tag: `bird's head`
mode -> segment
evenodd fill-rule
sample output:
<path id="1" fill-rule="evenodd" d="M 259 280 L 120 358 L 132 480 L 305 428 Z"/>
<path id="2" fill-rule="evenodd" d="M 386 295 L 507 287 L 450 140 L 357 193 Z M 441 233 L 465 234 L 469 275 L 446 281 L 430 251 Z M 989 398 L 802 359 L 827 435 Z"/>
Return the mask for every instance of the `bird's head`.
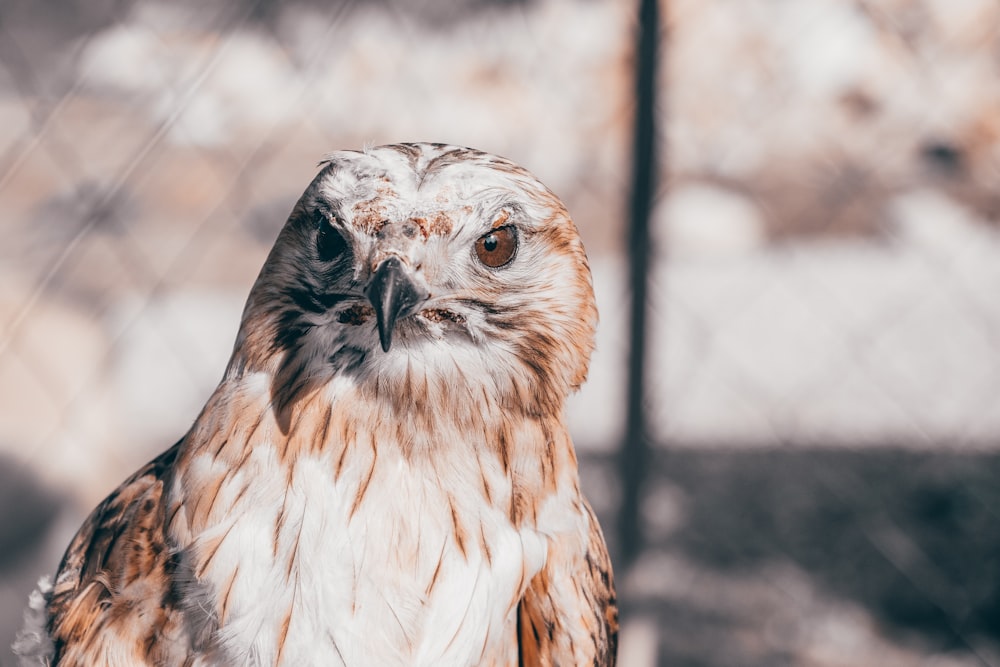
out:
<path id="1" fill-rule="evenodd" d="M 303 391 L 341 380 L 394 398 L 401 405 L 419 406 L 439 399 L 441 392 L 472 403 L 493 397 L 504 405 L 545 412 L 559 408 L 567 395 L 585 380 L 594 337 L 597 316 L 588 264 L 578 233 L 561 201 L 527 171 L 505 159 L 471 149 L 435 144 L 405 144 L 331 154 L 293 209 L 249 297 L 229 373 L 269 372 L 277 410 L 294 402 Z"/>

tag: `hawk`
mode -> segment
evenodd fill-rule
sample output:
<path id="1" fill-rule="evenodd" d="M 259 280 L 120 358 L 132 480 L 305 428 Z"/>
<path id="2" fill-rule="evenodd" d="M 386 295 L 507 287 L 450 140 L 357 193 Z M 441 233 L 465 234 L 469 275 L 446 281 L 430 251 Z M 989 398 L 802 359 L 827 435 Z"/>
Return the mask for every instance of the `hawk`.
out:
<path id="1" fill-rule="evenodd" d="M 248 297 L 231 359 L 221 382 L 185 437 L 118 487 L 94 510 L 69 545 L 52 585 L 33 597 L 41 631 L 22 633 L 18 649 L 36 665 L 614 665 L 618 609 L 608 554 L 594 514 L 581 492 L 575 455 L 564 417 L 564 399 L 585 381 L 597 318 L 588 261 L 576 229 L 561 201 L 524 169 L 505 159 L 475 150 L 438 144 L 401 144 L 330 154 L 291 212 Z"/>

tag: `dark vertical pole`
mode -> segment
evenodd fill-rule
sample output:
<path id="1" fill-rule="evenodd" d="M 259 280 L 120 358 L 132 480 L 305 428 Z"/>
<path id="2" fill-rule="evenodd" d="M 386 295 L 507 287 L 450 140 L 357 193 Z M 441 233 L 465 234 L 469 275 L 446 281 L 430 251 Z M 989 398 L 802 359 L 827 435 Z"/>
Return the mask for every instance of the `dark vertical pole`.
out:
<path id="1" fill-rule="evenodd" d="M 647 302 L 650 262 L 650 241 L 649 222 L 657 181 L 656 91 L 659 28 L 658 0 L 639 0 L 638 30 L 636 54 L 636 106 L 632 174 L 633 180 L 630 204 L 629 253 L 630 280 L 632 288 L 630 344 L 629 350 L 627 396 L 627 418 L 625 440 L 621 452 L 620 470 L 623 489 L 619 522 L 623 560 L 627 566 L 634 562 L 643 546 L 643 529 L 640 510 L 645 475 L 650 459 L 645 403 L 646 387 L 645 378 L 647 327 Z"/>

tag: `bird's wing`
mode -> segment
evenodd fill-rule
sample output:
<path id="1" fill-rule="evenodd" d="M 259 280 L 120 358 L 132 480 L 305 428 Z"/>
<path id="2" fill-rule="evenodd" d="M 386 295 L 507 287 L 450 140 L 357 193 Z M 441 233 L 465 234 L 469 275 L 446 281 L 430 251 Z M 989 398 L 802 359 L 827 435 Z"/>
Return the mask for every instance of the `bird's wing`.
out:
<path id="1" fill-rule="evenodd" d="M 162 664 L 174 642 L 172 636 L 182 631 L 172 584 L 173 556 L 164 534 L 164 483 L 177 457 L 179 443 L 138 471 L 115 490 L 93 511 L 71 542 L 61 562 L 47 608 L 49 616 L 48 628 L 55 647 L 53 664 L 72 665 Z"/>
<path id="2" fill-rule="evenodd" d="M 593 665 L 597 667 L 614 667 L 616 659 L 618 624 L 618 610 L 609 556 L 596 518 L 585 500 L 581 500 L 589 525 L 589 537 L 583 554 L 558 541 L 550 543 L 546 566 L 532 581 L 520 603 L 519 620 L 520 664 L 524 666 Z"/>

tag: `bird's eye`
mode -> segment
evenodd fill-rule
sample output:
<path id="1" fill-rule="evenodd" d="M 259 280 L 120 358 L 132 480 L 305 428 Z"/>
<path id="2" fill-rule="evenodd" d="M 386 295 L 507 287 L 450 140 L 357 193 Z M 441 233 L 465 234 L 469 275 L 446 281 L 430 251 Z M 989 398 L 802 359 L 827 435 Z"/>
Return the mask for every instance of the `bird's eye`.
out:
<path id="1" fill-rule="evenodd" d="M 340 257 L 347 249 L 347 242 L 343 235 L 333 228 L 327 220 L 323 219 L 319 223 L 316 240 L 316 247 L 319 260 L 323 262 L 330 262 Z"/>
<path id="2" fill-rule="evenodd" d="M 492 230 L 478 239 L 474 247 L 477 258 L 482 264 L 490 268 L 500 268 L 511 262 L 518 248 L 518 238 L 516 228 L 512 226 L 503 226 Z"/>

